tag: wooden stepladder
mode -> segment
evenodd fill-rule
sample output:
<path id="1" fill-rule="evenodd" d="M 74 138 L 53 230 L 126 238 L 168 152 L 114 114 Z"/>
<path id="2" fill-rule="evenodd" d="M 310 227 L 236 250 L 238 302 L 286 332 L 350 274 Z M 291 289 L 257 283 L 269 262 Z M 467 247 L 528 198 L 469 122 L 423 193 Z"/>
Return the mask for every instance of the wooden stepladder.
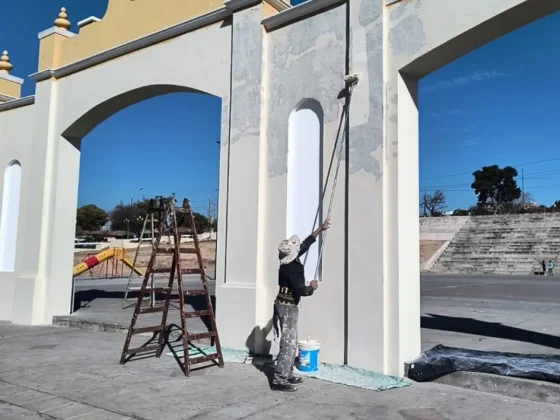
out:
<path id="1" fill-rule="evenodd" d="M 133 262 L 133 266 L 136 267 L 141 250 L 148 224 L 150 221 L 150 242 L 153 250 L 155 243 L 155 221 L 159 221 L 163 216 L 163 200 L 157 198 L 153 199 L 150 199 L 147 212 L 144 216 L 143 225 Z M 131 285 L 134 277 L 135 272 L 131 268 L 123 301 L 123 310 L 135 304 L 128 304 L 127 302 L 135 299 L 127 297 L 131 291 L 137 291 L 141 290 L 141 287 Z M 149 294 L 149 303 L 150 307 L 153 307 L 155 303 L 155 293 L 153 292 Z M 154 273 L 151 272 L 150 287 L 154 289 Z"/>
<path id="2" fill-rule="evenodd" d="M 166 342 L 166 335 L 168 331 L 167 318 L 170 307 L 170 303 L 175 281 L 177 285 L 177 291 L 179 303 L 178 308 L 180 312 L 184 358 L 184 372 L 186 376 L 190 375 L 192 365 L 215 360 L 220 367 L 224 365 L 220 342 L 216 324 L 214 311 L 208 287 L 207 280 L 197 235 L 193 211 L 188 200 L 184 200 L 182 208 L 176 208 L 175 197 L 165 199 L 161 198 L 160 207 L 162 211 L 160 216 L 157 234 L 153 245 L 152 252 L 145 274 L 126 339 L 121 357 L 120 363 L 124 364 L 129 358 L 141 353 L 156 351 L 156 357 L 160 357 Z M 211 339 L 215 344 L 215 353 L 194 357 L 189 357 L 190 343 L 202 339 Z M 180 247 L 181 236 L 178 231 L 177 213 L 184 214 L 184 221 L 193 234 L 193 247 Z M 206 317 L 210 319 L 211 330 L 203 333 L 188 333 L 187 319 Z M 154 332 L 154 340 L 157 334 L 157 344 L 143 346 L 138 348 L 130 348 L 131 339 L 133 335 Z M 189 296 L 205 296 L 206 304 L 206 309 L 198 311 L 185 311 L 185 298 Z M 155 326 L 143 327 L 136 327 L 139 315 L 157 313 L 162 312 L 161 323 Z M 183 274 L 201 274 L 202 289 L 185 290 L 183 286 Z M 197 254 L 198 268 L 181 268 L 181 253 Z M 160 287 L 149 284 L 153 273 L 169 273 L 168 287 Z M 165 299 L 163 304 L 146 306 L 142 304 L 145 298 L 156 293 L 165 293 Z M 172 262 L 170 267 L 156 268 L 156 257 L 161 254 L 166 255 L 172 254 Z M 173 244 L 169 243 L 167 247 L 160 246 L 161 238 L 168 231 L 173 238 Z"/>

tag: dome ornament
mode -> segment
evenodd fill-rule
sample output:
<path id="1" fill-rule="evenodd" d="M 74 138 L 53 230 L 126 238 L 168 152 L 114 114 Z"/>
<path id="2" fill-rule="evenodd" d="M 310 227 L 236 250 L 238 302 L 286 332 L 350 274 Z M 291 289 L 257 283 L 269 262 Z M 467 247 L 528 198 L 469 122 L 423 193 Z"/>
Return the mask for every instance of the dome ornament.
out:
<path id="1" fill-rule="evenodd" d="M 3 52 L 0 58 L 0 73 L 8 73 L 13 69 L 13 65 L 10 63 L 10 59 L 8 53 L 8 51 L 3 51 Z"/>
<path id="2" fill-rule="evenodd" d="M 61 28 L 67 30 L 71 27 L 71 24 L 69 20 L 68 19 L 67 20 L 68 16 L 66 12 L 68 10 L 64 7 L 62 7 L 57 19 L 54 22 L 55 26 L 59 28 Z"/>

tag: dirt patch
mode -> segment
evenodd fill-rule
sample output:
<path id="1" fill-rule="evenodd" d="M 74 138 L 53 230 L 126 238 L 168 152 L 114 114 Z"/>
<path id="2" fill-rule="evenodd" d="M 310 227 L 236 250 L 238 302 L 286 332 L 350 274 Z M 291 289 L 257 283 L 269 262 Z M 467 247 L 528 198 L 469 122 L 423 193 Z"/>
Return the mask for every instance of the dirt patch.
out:
<path id="1" fill-rule="evenodd" d="M 446 241 L 435 241 L 427 240 L 425 241 L 420 241 L 420 263 L 423 264 L 427 262 L 437 251 Z"/>
<path id="2" fill-rule="evenodd" d="M 79 277 L 98 277 L 113 276 L 117 277 L 121 275 L 125 277 L 129 276 L 131 270 L 121 262 L 114 259 L 111 259 L 94 267 L 88 272 L 84 273 Z M 205 241 L 200 243 L 200 247 L 204 266 L 205 266 L 207 271 L 213 271 L 215 268 L 215 263 L 216 241 Z M 151 245 L 143 245 L 140 249 L 135 266 L 144 271 L 150 259 Z M 181 268 L 198 268 L 198 263 L 196 254 L 181 254 Z M 159 268 L 170 267 L 172 262 L 172 255 L 166 255 L 158 254 L 156 259 L 155 268 Z M 89 257 L 96 255 L 99 251 L 87 250 L 89 251 L 77 252 L 74 255 L 74 265 L 79 264 Z M 126 255 L 130 262 L 134 260 L 136 248 L 126 250 Z M 194 245 L 183 242 L 182 247 L 189 247 Z"/>

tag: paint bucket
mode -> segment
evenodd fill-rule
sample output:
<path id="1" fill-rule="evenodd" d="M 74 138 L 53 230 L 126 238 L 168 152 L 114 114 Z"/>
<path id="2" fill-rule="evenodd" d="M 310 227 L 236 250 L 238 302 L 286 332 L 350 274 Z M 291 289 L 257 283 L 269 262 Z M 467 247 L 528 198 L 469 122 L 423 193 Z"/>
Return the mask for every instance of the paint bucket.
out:
<path id="1" fill-rule="evenodd" d="M 308 340 L 306 341 L 301 341 L 298 343 L 299 351 L 298 365 L 298 369 L 303 372 L 313 372 L 318 371 L 319 367 L 319 362 L 320 342 L 315 340 Z"/>

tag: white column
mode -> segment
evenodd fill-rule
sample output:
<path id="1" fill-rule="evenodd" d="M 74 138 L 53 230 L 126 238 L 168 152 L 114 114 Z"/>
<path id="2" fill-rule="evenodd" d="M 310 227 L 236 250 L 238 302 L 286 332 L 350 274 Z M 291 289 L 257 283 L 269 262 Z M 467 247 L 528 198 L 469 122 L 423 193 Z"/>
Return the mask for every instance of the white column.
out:
<path id="1" fill-rule="evenodd" d="M 29 161 L 30 173 L 23 178 L 22 210 L 20 217 L 26 222 L 21 224 L 22 230 L 20 238 L 25 245 L 25 252 L 18 254 L 16 264 L 22 268 L 14 288 L 13 322 L 24 324 L 49 324 L 53 321 L 48 309 L 49 301 L 50 274 L 49 269 L 51 262 L 53 226 L 54 196 L 59 138 L 56 134 L 56 109 L 57 83 L 51 80 L 37 83 L 34 107 L 33 136 Z"/>

